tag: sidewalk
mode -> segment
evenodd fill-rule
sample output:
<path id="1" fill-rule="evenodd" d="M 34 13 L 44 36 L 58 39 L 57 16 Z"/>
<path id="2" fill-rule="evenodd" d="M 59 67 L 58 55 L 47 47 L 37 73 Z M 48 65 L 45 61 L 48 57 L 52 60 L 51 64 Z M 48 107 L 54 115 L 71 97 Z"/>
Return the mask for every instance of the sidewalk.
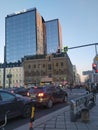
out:
<path id="1" fill-rule="evenodd" d="M 96 97 L 96 104 L 90 111 L 90 121 L 87 123 L 83 123 L 80 118 L 79 120 L 75 122 L 71 122 L 70 119 L 70 108 L 69 106 L 56 111 L 57 112 L 54 112 L 41 118 L 34 121 L 33 126 L 34 130 L 98 130 L 98 94 Z M 29 125 L 28 123 L 16 129 L 13 130 L 29 130 Z"/>

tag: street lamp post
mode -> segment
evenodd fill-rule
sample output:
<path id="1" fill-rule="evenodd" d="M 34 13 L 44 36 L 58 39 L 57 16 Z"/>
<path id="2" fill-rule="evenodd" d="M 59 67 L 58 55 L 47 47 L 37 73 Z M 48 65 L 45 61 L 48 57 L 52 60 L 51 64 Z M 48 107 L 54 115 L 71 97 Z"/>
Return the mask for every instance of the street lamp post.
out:
<path id="1" fill-rule="evenodd" d="M 12 74 L 10 72 L 7 76 L 7 77 L 9 81 L 9 89 L 11 86 L 11 82 Z"/>
<path id="2" fill-rule="evenodd" d="M 3 88 L 5 88 L 5 81 L 6 69 L 6 47 L 4 45 L 4 58 L 3 71 Z"/>

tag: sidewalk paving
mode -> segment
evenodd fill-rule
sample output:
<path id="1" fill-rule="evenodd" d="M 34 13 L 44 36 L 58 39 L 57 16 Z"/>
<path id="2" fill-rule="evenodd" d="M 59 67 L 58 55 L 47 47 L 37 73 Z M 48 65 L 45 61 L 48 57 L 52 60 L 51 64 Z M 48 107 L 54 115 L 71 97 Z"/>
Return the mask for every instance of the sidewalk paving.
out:
<path id="1" fill-rule="evenodd" d="M 75 122 L 71 122 L 70 119 L 70 106 L 68 106 L 59 110 L 56 111 L 52 113 L 38 119 L 34 121 L 33 126 L 33 130 L 98 130 L 98 94 L 96 97 L 96 104 L 90 111 L 90 118 L 89 122 L 85 123 L 80 120 L 82 119 L 79 119 Z M 29 123 L 28 123 L 24 125 L 13 130 L 29 130 Z"/>

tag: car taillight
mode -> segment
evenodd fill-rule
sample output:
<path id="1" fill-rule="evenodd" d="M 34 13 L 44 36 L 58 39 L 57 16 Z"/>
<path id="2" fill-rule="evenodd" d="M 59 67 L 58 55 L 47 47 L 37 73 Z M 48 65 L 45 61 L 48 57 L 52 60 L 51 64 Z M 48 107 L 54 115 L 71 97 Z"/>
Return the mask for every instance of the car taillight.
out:
<path id="1" fill-rule="evenodd" d="M 31 93 L 27 92 L 27 96 L 30 96 L 30 94 Z"/>
<path id="2" fill-rule="evenodd" d="M 44 95 L 44 93 L 38 93 L 38 97 L 43 97 Z"/>

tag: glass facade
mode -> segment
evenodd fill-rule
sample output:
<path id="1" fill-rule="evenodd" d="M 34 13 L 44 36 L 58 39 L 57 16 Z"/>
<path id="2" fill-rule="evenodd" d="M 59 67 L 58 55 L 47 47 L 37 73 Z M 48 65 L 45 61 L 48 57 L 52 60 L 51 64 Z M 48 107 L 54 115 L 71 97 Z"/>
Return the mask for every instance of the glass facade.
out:
<path id="1" fill-rule="evenodd" d="M 50 53 L 56 52 L 58 48 L 62 49 L 62 40 L 61 27 L 58 19 L 54 19 L 56 20 L 47 21 L 46 24 L 46 39 L 47 47 L 47 51 L 48 55 Z"/>
<path id="2" fill-rule="evenodd" d="M 43 54 L 44 50 L 43 43 L 43 29 L 42 18 L 38 13 L 36 9 L 34 9 L 29 11 L 23 12 L 21 12 L 17 14 L 7 15 L 6 19 L 5 20 L 5 33 L 6 55 L 6 59 L 7 63 L 21 61 L 21 57 L 22 58 L 25 56 L 39 54 Z"/>
<path id="3" fill-rule="evenodd" d="M 35 21 L 36 23 L 35 16 L 35 11 L 36 10 L 20 14 L 9 16 L 6 17 L 6 23 L 5 21 L 6 27 L 6 40 L 5 38 L 6 44 L 6 60 L 8 63 L 11 62 L 16 62 L 22 58 L 26 55 L 29 55 L 36 54 L 36 26 Z"/>
<path id="4" fill-rule="evenodd" d="M 62 48 L 62 33 L 60 24 L 58 19 L 53 20 L 45 22 L 43 18 L 39 13 L 36 8 L 32 9 L 31 9 L 13 14 L 9 15 L 5 18 L 5 36 L 6 54 L 6 62 L 8 63 L 12 62 L 12 63 L 20 61 L 25 56 L 40 54 L 47 54 L 51 53 L 56 52 L 58 48 Z"/>
<path id="5" fill-rule="evenodd" d="M 45 43 L 46 44 L 44 40 L 45 40 L 45 28 L 44 23 L 45 23 L 43 19 L 38 12 L 37 10 L 36 17 L 36 24 L 37 30 L 36 28 L 37 34 L 37 48 L 36 53 L 39 54 L 44 54 L 45 50 L 44 52 L 45 47 Z"/>

